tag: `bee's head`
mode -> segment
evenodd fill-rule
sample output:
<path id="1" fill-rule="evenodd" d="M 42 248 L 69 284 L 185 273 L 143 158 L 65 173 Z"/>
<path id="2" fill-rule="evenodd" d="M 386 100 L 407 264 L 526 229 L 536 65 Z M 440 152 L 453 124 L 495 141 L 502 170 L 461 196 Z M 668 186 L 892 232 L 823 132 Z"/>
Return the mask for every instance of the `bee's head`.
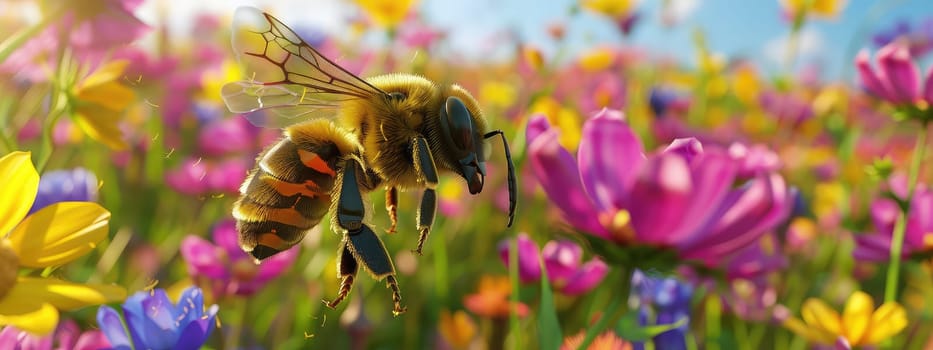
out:
<path id="1" fill-rule="evenodd" d="M 448 146 L 456 162 L 453 166 L 458 173 L 467 181 L 470 194 L 476 194 L 482 192 L 486 171 L 483 145 L 484 145 L 482 131 L 475 121 L 475 117 L 467 107 L 462 99 L 456 96 L 449 96 L 441 106 L 439 114 L 441 130 L 441 135 Z"/>

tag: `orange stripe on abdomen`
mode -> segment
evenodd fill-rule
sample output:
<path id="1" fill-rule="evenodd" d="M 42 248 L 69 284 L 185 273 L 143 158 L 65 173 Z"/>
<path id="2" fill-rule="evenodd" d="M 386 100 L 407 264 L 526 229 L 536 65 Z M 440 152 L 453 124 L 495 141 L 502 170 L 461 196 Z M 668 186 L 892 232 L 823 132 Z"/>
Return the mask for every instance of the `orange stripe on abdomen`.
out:
<path id="1" fill-rule="evenodd" d="M 320 173 L 329 175 L 332 177 L 336 177 L 336 172 L 317 154 L 313 152 L 301 149 L 296 152 L 298 152 L 300 159 L 303 164 L 309 168 L 314 170 Z"/>

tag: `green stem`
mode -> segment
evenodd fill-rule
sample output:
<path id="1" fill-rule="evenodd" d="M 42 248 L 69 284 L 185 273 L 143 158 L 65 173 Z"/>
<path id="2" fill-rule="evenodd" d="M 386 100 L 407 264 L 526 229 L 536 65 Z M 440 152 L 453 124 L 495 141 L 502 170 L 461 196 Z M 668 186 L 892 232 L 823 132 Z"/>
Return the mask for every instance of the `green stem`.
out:
<path id="1" fill-rule="evenodd" d="M 902 207 L 895 223 L 890 254 L 890 262 L 886 277 L 885 292 L 885 301 L 888 302 L 897 300 L 897 288 L 901 258 L 906 231 L 906 223 L 910 208 L 910 203 L 912 199 L 917 182 L 920 168 L 924 154 L 928 129 L 927 124 L 923 124 L 923 127 L 919 129 L 914 150 L 912 157 L 908 174 L 908 191 L 906 199 L 907 205 Z"/>
<path id="2" fill-rule="evenodd" d="M 233 349 L 238 349 L 238 344 L 245 324 L 249 298 L 245 298 L 233 297 L 234 309 L 234 316 L 236 318 L 230 326 L 230 331 L 224 339 L 224 348 Z"/>
<path id="3" fill-rule="evenodd" d="M 606 329 L 610 325 L 615 326 L 621 318 L 628 310 L 628 301 L 631 288 L 631 282 L 634 269 L 626 266 L 621 266 L 622 272 L 621 291 L 611 299 L 610 303 L 605 310 L 597 322 L 588 330 L 584 339 L 578 349 L 588 349 L 593 340 Z"/>
<path id="4" fill-rule="evenodd" d="M 721 318 L 722 307 L 719 295 L 711 294 L 706 297 L 705 307 L 706 325 L 705 349 L 712 350 L 716 350 L 720 349 L 721 339 L 722 316 Z"/>

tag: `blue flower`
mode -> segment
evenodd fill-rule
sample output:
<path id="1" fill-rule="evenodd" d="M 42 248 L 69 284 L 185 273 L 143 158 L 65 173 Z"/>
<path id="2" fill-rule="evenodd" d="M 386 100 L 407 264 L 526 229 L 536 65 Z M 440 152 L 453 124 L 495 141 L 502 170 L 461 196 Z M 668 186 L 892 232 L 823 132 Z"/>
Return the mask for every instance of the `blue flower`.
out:
<path id="1" fill-rule="evenodd" d="M 202 291 L 196 287 L 189 287 L 182 294 L 177 305 L 172 303 L 163 289 L 157 289 L 151 292 L 138 292 L 126 300 L 122 307 L 126 328 L 118 312 L 110 307 L 102 306 L 98 311 L 97 318 L 99 326 L 115 349 L 198 349 L 206 342 L 214 325 L 218 305 L 212 305 L 205 311 Z"/>
<path id="2" fill-rule="evenodd" d="M 633 289 L 633 296 L 639 300 L 639 325 L 644 326 L 651 324 L 663 325 L 676 323 L 685 318 L 689 319 L 691 301 L 693 293 L 693 286 L 673 278 L 660 278 L 650 277 L 637 269 L 632 277 Z M 687 349 L 686 339 L 687 323 L 677 328 L 656 335 L 652 340 L 656 349 Z M 645 349 L 644 344 L 638 343 L 633 343 L 635 349 Z"/>
<path id="3" fill-rule="evenodd" d="M 29 213 L 35 212 L 49 205 L 61 202 L 72 201 L 96 201 L 98 196 L 98 181 L 96 177 L 93 173 L 86 169 L 80 167 L 70 170 L 60 170 L 47 172 L 41 176 L 37 195 Z"/>

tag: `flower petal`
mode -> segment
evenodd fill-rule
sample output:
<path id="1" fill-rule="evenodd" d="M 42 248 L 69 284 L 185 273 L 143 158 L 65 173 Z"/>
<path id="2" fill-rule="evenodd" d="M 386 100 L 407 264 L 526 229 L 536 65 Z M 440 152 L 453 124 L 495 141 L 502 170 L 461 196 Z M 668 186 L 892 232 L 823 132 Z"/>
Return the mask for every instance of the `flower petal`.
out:
<path id="1" fill-rule="evenodd" d="M 99 105 L 90 104 L 77 107 L 73 116 L 76 123 L 89 136 L 95 140 L 104 144 L 114 150 L 121 150 L 126 149 L 127 145 L 123 138 L 122 132 L 119 127 L 122 111 L 114 111 Z"/>
<path id="2" fill-rule="evenodd" d="M 565 283 L 560 290 L 563 294 L 570 295 L 578 295 L 583 294 L 593 289 L 601 283 L 608 273 L 609 269 L 608 265 L 598 258 L 594 259 L 584 264 L 566 279 Z"/>
<path id="3" fill-rule="evenodd" d="M 563 281 L 572 276 L 580 268 L 583 252 L 582 247 L 570 240 L 554 240 L 547 243 L 544 247 L 541 254 L 546 269 L 548 273 L 549 278 L 552 282 Z"/>
<path id="4" fill-rule="evenodd" d="M 132 348 L 132 343 L 125 330 L 123 321 L 122 321 L 118 312 L 109 306 L 101 306 L 98 310 L 96 318 L 97 320 L 98 326 L 111 345 L 117 348 L 124 347 Z"/>
<path id="5" fill-rule="evenodd" d="M 928 70 L 925 76 L 925 81 L 923 93 L 924 98 L 928 104 L 933 105 L 933 65 L 931 65 Z"/>
<path id="6" fill-rule="evenodd" d="M 683 248 L 685 258 L 697 259 L 712 262 L 737 251 L 752 243 L 767 231 L 787 218 L 792 208 L 794 190 L 788 189 L 782 177 L 777 174 L 766 175 L 762 174 L 745 186 L 730 193 L 723 201 L 718 213 L 713 216 L 717 221 L 711 224 L 709 234 L 691 242 Z"/>
<path id="7" fill-rule="evenodd" d="M 855 62 L 858 73 L 863 86 L 869 93 L 883 100 L 894 102 L 895 96 L 889 85 L 887 78 L 883 74 L 883 70 L 875 71 L 871 66 L 869 54 L 867 50 L 862 50 L 857 54 Z"/>
<path id="8" fill-rule="evenodd" d="M 94 88 L 109 82 L 115 81 L 121 78 L 125 69 L 130 62 L 127 60 L 113 60 L 102 66 L 89 75 L 75 86 L 75 90 L 79 92 L 82 90 Z"/>
<path id="9" fill-rule="evenodd" d="M 10 325 L 33 334 L 42 336 L 52 333 L 59 321 L 59 314 L 56 308 L 50 304 L 41 302 L 35 299 L 29 300 L 14 300 L 8 297 L 0 301 L 0 325 Z"/>
<path id="10" fill-rule="evenodd" d="M 851 344 L 860 344 L 860 341 L 868 330 L 872 314 L 874 310 L 874 303 L 871 296 L 861 291 L 857 291 L 850 296 L 847 301 L 842 315 L 843 335 Z"/>
<path id="11" fill-rule="evenodd" d="M 670 233 L 669 240 L 673 242 L 689 242 L 695 233 L 705 231 L 707 226 L 716 219 L 716 209 L 732 188 L 738 169 L 738 164 L 730 156 L 720 149 L 713 149 L 701 154 L 690 155 L 691 181 L 693 185 L 693 192 L 688 205 L 679 220 L 680 224 L 679 229 Z"/>
<path id="12" fill-rule="evenodd" d="M 229 258 L 222 253 L 223 249 L 214 245 L 207 241 L 197 236 L 190 235 L 185 237 L 180 245 L 180 252 L 186 263 L 187 263 L 188 273 L 193 276 L 203 275 L 216 280 L 228 279 L 230 277 L 226 267 L 229 262 Z"/>
<path id="13" fill-rule="evenodd" d="M 125 110 L 128 106 L 135 98 L 135 94 L 133 90 L 123 85 L 116 81 L 112 81 L 107 83 L 95 86 L 95 87 L 82 90 L 77 94 L 77 98 L 83 103 L 89 103 L 98 105 L 106 109 L 119 112 Z"/>
<path id="14" fill-rule="evenodd" d="M 907 103 L 913 103 L 919 96 L 919 72 L 917 67 L 913 61 L 907 46 L 897 41 L 895 41 L 880 49 L 878 53 L 878 61 L 880 68 L 888 79 L 890 88 L 898 102 Z"/>
<path id="15" fill-rule="evenodd" d="M 614 211 L 625 207 L 628 190 L 636 178 L 637 172 L 644 159 L 642 144 L 640 140 L 626 123 L 622 112 L 604 108 L 585 123 L 583 130 L 583 137 L 579 146 L 578 155 L 578 165 L 583 184 L 587 193 L 599 207 L 601 211 Z"/>
<path id="16" fill-rule="evenodd" d="M 528 140 L 528 150 L 531 164 L 537 178 L 545 191 L 552 201 L 562 212 L 565 219 L 577 229 L 604 238 L 608 238 L 609 234 L 599 223 L 597 218 L 598 213 L 593 203 L 587 196 L 581 182 L 576 162 L 568 151 L 559 144 L 557 130 L 549 129 L 539 134 L 536 138 Z"/>
<path id="17" fill-rule="evenodd" d="M 122 300 L 126 298 L 126 292 L 124 288 L 116 285 L 100 284 L 84 284 L 65 281 L 53 278 L 42 278 L 20 277 L 16 285 L 4 299 L 1 303 L 31 300 L 41 301 L 50 304 L 63 311 L 72 311 L 87 306 L 103 304 Z"/>
<path id="18" fill-rule="evenodd" d="M 813 335 L 823 343 L 828 344 L 834 342 L 837 335 L 842 333 L 842 326 L 839 314 L 828 305 L 820 299 L 810 298 L 805 301 L 802 307 L 801 313 L 804 321 L 817 333 Z"/>
<path id="19" fill-rule="evenodd" d="M 636 181 L 632 188 L 628 209 L 632 218 L 632 222 L 638 241 L 649 244 L 672 245 L 677 242 L 670 239 L 670 234 L 681 227 L 681 219 L 690 202 L 692 193 L 694 189 L 688 164 L 681 156 L 671 153 L 663 153 L 648 158 L 639 171 Z"/>
<path id="20" fill-rule="evenodd" d="M 38 190 L 39 176 L 31 161 L 31 152 L 13 152 L 0 158 L 0 177 L 8 184 L 17 184 L 13 186 L 0 186 L 0 237 L 6 234 L 24 218 L 32 205 Z"/>
<path id="21" fill-rule="evenodd" d="M 14 249 L 19 257 L 21 266 L 36 267 L 45 267 L 62 265 L 88 253 L 95 248 L 97 243 L 106 238 L 109 229 L 108 224 L 111 213 L 96 203 L 84 202 L 62 202 L 48 206 L 29 216 L 17 226 L 10 234 L 9 238 Z"/>
<path id="22" fill-rule="evenodd" d="M 538 246 L 526 233 L 522 232 L 517 235 L 517 240 L 518 257 L 517 255 L 519 279 L 524 283 L 530 283 L 539 280 L 541 277 L 540 255 Z M 512 240 L 506 239 L 499 244 L 498 250 L 501 258 L 506 267 L 509 267 Z"/>
<path id="23" fill-rule="evenodd" d="M 897 334 L 907 327 L 908 322 L 906 312 L 902 306 L 895 302 L 886 302 L 879 307 L 871 316 L 871 325 L 867 337 L 863 340 L 862 344 L 877 344 Z"/>

